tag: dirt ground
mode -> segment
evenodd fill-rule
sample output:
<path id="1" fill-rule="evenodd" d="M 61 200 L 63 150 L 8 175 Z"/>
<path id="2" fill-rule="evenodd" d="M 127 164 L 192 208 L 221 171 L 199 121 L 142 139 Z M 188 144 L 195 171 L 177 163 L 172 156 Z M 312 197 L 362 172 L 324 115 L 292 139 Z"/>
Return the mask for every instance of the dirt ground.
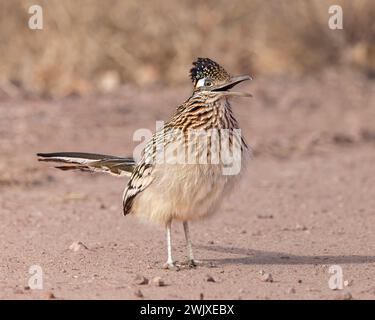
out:
<path id="1" fill-rule="evenodd" d="M 342 299 L 375 299 L 375 82 L 357 74 L 328 71 L 324 75 L 302 78 L 261 78 L 241 87 L 254 94 L 253 100 L 233 100 L 233 107 L 242 127 L 244 135 L 253 149 L 253 158 L 239 186 L 227 199 L 217 214 L 209 219 L 193 223 L 191 229 L 196 256 L 207 264 L 195 269 L 182 269 L 177 272 L 160 269 L 166 258 L 165 230 L 142 223 L 130 216 L 123 217 L 121 211 L 121 197 L 126 180 L 109 176 L 59 171 L 36 161 L 35 152 L 70 151 L 98 152 L 119 155 L 129 155 L 137 144 L 132 138 L 134 131 L 140 128 L 155 130 L 155 121 L 166 119 L 190 93 L 189 87 L 167 89 L 156 87 L 145 88 L 125 87 L 113 94 L 82 98 L 73 96 L 59 100 L 44 100 L 33 97 L 0 98 L 0 299 L 140 299 L 141 294 L 146 299 Z M 330 265 L 341 266 L 346 286 L 342 290 L 331 290 L 328 285 Z M 186 257 L 182 226 L 175 224 L 173 229 L 174 255 L 180 261 Z M 29 267 L 38 264 L 43 270 L 44 289 L 39 290 L 28 289 Z M 166 286 L 136 283 L 137 274 L 150 279 L 161 277 Z M 87 247 L 74 251 L 69 249 L 72 243 L 81 241 Z M 262 272 L 271 274 L 273 281 L 263 281 Z"/>

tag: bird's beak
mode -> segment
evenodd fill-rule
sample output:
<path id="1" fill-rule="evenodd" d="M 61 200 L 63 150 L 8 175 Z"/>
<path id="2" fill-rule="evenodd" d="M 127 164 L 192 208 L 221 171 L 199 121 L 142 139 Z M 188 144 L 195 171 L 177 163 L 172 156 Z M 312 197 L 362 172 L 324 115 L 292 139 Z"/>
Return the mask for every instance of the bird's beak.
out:
<path id="1" fill-rule="evenodd" d="M 243 81 L 252 80 L 252 77 L 248 75 L 241 75 L 237 76 L 234 76 L 230 78 L 230 80 L 225 83 L 214 88 L 212 91 L 218 91 L 224 95 L 229 96 L 229 95 L 234 96 L 240 96 L 251 97 L 253 96 L 249 93 L 237 92 L 228 91 L 232 88 Z"/>

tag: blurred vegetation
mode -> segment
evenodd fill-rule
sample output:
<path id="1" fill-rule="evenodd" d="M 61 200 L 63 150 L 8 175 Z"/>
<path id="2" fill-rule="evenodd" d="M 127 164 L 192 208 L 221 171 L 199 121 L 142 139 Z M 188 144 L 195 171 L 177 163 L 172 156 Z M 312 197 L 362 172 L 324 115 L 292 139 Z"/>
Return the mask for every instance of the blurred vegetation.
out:
<path id="1" fill-rule="evenodd" d="M 258 75 L 287 74 L 309 74 L 333 67 L 342 68 L 353 68 L 369 75 L 375 74 L 375 2 L 371 0 L 288 0 L 251 0 L 180 1 L 112 0 L 63 0 L 0 0 L 0 88 L 9 94 L 18 89 L 45 95 L 62 96 L 74 93 L 84 94 L 100 90 L 111 90 L 121 84 L 131 83 L 136 85 L 186 83 L 191 62 L 198 56 L 208 56 L 222 63 L 231 71 Z M 328 7 L 333 4 L 342 5 L 344 14 L 344 30 L 332 30 L 328 28 Z M 28 25 L 28 7 L 37 3 L 43 7 L 44 30 L 29 30 Z"/>

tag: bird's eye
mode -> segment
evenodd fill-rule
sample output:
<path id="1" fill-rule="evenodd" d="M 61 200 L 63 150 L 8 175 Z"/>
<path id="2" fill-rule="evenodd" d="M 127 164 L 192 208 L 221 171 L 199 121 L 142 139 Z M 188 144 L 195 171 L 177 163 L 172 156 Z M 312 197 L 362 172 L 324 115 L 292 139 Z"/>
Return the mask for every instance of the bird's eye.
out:
<path id="1" fill-rule="evenodd" d="M 210 80 L 206 80 L 205 82 L 205 86 L 212 86 L 212 82 Z"/>

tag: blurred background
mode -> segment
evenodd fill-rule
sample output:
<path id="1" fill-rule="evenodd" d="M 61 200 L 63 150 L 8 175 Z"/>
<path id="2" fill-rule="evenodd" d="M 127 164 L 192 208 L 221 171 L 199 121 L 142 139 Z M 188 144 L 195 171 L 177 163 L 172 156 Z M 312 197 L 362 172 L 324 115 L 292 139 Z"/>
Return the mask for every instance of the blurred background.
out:
<path id="1" fill-rule="evenodd" d="M 94 92 L 112 90 L 123 84 L 148 85 L 173 85 L 186 83 L 191 61 L 198 56 L 208 56 L 231 68 L 233 72 L 248 72 L 254 75 L 303 75 L 322 72 L 330 68 L 353 69 L 371 78 L 375 73 L 375 2 L 371 0 L 341 0 L 267 1 L 257 0 L 173 1 L 169 0 L 161 1 L 129 0 L 118 1 L 82 0 L 78 1 L 68 0 L 29 1 L 25 0 L 0 0 L 0 87 L 4 94 L 10 96 L 25 92 L 46 96 L 60 97 L 72 94 L 85 95 Z M 328 28 L 328 7 L 335 4 L 341 5 L 344 13 L 344 30 L 332 30 Z M 43 7 L 44 30 L 29 30 L 28 25 L 28 8 L 35 3 Z"/>

